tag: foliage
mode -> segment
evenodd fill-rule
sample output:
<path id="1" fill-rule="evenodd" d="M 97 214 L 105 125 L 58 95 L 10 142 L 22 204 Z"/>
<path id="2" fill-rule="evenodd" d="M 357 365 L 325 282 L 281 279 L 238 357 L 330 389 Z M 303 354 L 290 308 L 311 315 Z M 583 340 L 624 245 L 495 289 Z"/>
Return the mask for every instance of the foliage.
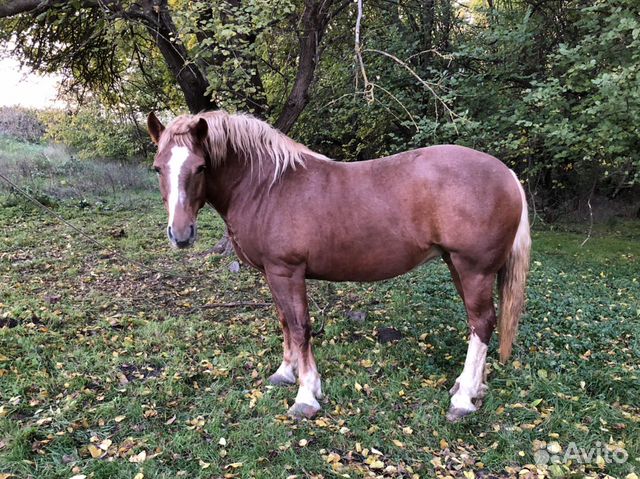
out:
<path id="1" fill-rule="evenodd" d="M 40 141 L 44 133 L 45 129 L 43 125 L 39 119 L 35 110 L 14 106 L 5 106 L 0 108 L 0 135 L 11 137 L 22 141 L 36 143 Z"/>
<path id="2" fill-rule="evenodd" d="M 70 148 L 79 159 L 97 159 L 101 158 L 124 161 L 128 161 L 145 156 L 149 142 L 146 132 L 141 131 L 138 127 L 110 110 L 105 110 L 97 106 L 87 105 L 74 112 L 59 110 L 46 111 L 41 113 L 41 118 L 46 126 L 46 139 L 63 144 Z"/>
<path id="3" fill-rule="evenodd" d="M 84 204 L 87 200 L 96 205 L 104 204 L 107 199 L 130 200 L 130 192 L 148 191 L 156 187 L 155 175 L 148 166 L 128 162 L 80 160 L 69 153 L 67 148 L 59 144 L 30 144 L 0 136 L 0 171 L 11 180 L 41 202 L 52 206 L 63 200 L 72 200 Z M 8 195 L 3 206 L 20 204 L 35 207 L 14 191 L 5 182 L 0 182 L 0 191 Z"/>
<path id="4" fill-rule="evenodd" d="M 457 425 L 445 422 L 448 392 L 464 362 L 467 328 L 463 308 L 444 264 L 436 262 L 392 281 L 373 284 L 310 284 L 312 317 L 325 331 L 313 341 L 328 397 L 317 420 L 294 422 L 283 415 L 295 394 L 295 388 L 273 388 L 265 381 L 281 360 L 281 340 L 276 313 L 270 308 L 219 308 L 212 304 L 239 301 L 271 302 L 263 277 L 247 268 L 232 274 L 225 259 L 206 254 L 212 239 L 221 235 L 222 221 L 205 211 L 201 218 L 201 240 L 193 251 L 181 252 L 169 250 L 162 225 L 167 217 L 157 193 L 135 195 L 134 208 L 117 208 L 117 200 L 109 199 L 99 208 L 90 197 L 83 209 L 74 201 L 62 201 L 57 211 L 104 244 L 100 250 L 42 212 L 22 205 L 0 208 L 0 220 L 12 234 L 0 236 L 0 437 L 0 474 L 67 479 L 76 475 L 98 478 L 167 477 L 255 477 L 365 475 L 392 477 L 557 477 L 624 477 L 640 467 L 638 390 L 640 285 L 637 278 L 640 227 L 637 223 L 621 224 L 610 231 L 598 229 L 584 247 L 580 247 L 584 234 L 556 231 L 536 232 L 527 308 L 511 365 L 503 366 L 497 362 L 495 341 L 490 348 L 490 390 L 480 412 Z M 572 441 L 580 447 L 624 448 L 630 456 L 625 464 L 609 463 L 595 457 L 587 464 L 533 465 L 536 450 L 567 448 Z M 403 334 L 399 343 L 378 344 L 376 332 L 391 325 Z M 114 250 L 140 261 L 160 274 L 113 255 Z M 363 323 L 346 318 L 348 311 L 367 312 Z"/>

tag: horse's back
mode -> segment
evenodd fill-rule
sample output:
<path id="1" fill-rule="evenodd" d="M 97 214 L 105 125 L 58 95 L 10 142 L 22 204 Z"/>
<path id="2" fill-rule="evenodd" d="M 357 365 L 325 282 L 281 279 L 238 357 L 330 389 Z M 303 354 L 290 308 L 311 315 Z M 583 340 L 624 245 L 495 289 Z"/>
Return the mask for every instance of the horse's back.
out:
<path id="1" fill-rule="evenodd" d="M 467 148 L 453 145 L 441 145 L 414 150 L 375 160 L 353 163 L 342 163 L 310 159 L 305 167 L 287 177 L 271 200 L 280 211 L 269 228 L 274 244 L 285 236 L 290 246 L 280 250 L 307 262 L 310 277 L 334 280 L 378 280 L 401 274 L 444 252 L 457 251 L 473 256 L 480 256 L 488 250 L 499 250 L 506 237 L 515 235 L 520 210 L 515 202 L 520 200 L 517 184 L 507 167 L 492 156 Z"/>

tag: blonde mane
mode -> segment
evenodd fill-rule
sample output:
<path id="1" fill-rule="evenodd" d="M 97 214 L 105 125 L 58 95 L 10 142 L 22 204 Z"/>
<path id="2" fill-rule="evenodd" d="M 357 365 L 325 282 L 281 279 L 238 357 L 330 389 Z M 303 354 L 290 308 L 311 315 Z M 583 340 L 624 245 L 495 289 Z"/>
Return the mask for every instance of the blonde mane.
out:
<path id="1" fill-rule="evenodd" d="M 228 155 L 229 146 L 250 164 L 251 168 L 255 166 L 261 169 L 262 163 L 267 158 L 273 162 L 275 168 L 274 181 L 278 179 L 288 170 L 305 164 L 304 155 L 309 155 L 321 159 L 327 160 L 328 158 L 311 150 L 305 146 L 296 142 L 281 132 L 262 121 L 248 114 L 230 114 L 224 111 L 216 111 L 203 113 L 196 115 L 182 115 L 175 118 L 167 127 L 160 139 L 159 148 L 161 149 L 171 141 L 178 145 L 192 149 L 194 147 L 192 129 L 202 117 L 208 123 L 208 131 L 204 146 L 212 161 L 214 166 L 219 165 L 224 162 Z"/>

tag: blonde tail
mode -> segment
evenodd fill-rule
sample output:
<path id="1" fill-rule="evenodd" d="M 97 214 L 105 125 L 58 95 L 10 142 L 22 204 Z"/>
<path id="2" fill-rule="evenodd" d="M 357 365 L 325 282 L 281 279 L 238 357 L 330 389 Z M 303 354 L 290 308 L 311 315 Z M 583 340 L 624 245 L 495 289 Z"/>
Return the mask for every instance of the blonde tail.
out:
<path id="1" fill-rule="evenodd" d="M 522 202 L 522 211 L 520 221 L 511 251 L 505 264 L 498 273 L 498 286 L 500 293 L 499 324 L 500 344 L 499 350 L 500 354 L 500 360 L 503 364 L 508 360 L 511 354 L 514 340 L 517 333 L 519 319 L 524 308 L 526 282 L 529 269 L 531 243 L 526 196 L 521 184 L 516 175 L 512 172 L 521 192 Z"/>

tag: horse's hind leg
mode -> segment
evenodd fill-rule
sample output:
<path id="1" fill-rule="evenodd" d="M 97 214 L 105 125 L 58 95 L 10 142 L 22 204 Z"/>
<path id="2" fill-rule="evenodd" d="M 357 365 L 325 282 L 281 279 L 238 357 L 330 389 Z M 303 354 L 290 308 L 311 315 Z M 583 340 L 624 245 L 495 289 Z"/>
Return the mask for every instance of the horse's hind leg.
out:
<path id="1" fill-rule="evenodd" d="M 496 277 L 495 273 L 478 272 L 471 268 L 467 268 L 468 263 L 459 258 L 452 257 L 452 265 L 459 276 L 461 289 L 470 327 L 470 336 L 468 350 L 463 370 L 451 391 L 452 396 L 451 405 L 447 417 L 450 421 L 455 421 L 477 410 L 473 400 L 483 398 L 488 388 L 484 382 L 484 373 L 488 344 L 496 324 L 496 316 L 493 301 L 493 287 Z"/>

